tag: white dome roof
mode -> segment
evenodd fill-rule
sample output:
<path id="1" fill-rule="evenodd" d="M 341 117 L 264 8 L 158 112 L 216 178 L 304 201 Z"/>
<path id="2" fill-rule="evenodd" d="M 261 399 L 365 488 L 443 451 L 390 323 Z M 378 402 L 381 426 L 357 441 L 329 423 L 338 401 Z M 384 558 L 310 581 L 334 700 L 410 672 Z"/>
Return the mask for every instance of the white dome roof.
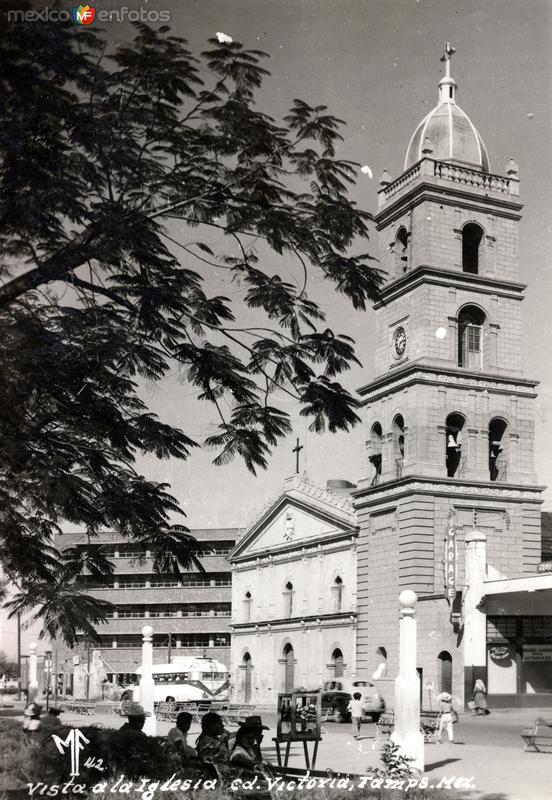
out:
<path id="1" fill-rule="evenodd" d="M 454 51 L 447 42 L 446 56 L 442 58 L 446 64 L 446 73 L 439 83 L 439 103 L 418 125 L 408 145 L 405 161 L 406 170 L 424 157 L 423 150 L 427 150 L 426 154 L 437 160 L 459 162 L 484 172 L 490 172 L 488 154 L 482 138 L 465 112 L 457 105 L 455 100 L 456 84 L 450 74 L 450 56 Z"/>

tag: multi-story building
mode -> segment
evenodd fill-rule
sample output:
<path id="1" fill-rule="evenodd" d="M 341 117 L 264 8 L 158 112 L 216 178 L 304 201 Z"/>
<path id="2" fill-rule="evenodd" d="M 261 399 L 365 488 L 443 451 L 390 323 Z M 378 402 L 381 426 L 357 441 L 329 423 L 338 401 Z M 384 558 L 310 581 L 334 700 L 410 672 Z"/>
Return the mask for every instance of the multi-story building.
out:
<path id="1" fill-rule="evenodd" d="M 79 590 L 109 602 L 114 606 L 106 622 L 98 627 L 101 642 L 80 642 L 73 651 L 58 646 L 56 655 L 59 673 L 64 687 L 71 691 L 74 666 L 90 665 L 91 653 L 94 663 L 101 663 L 109 681 L 124 684 L 141 660 L 142 629 L 146 624 L 153 627 L 154 662 L 161 663 L 179 655 L 208 655 L 230 666 L 231 571 L 226 557 L 240 536 L 239 528 L 203 529 L 190 531 L 195 538 L 210 547 L 211 552 L 200 559 L 205 571 L 184 572 L 179 576 L 154 573 L 151 555 L 114 533 L 104 532 L 95 540 L 116 568 L 107 583 L 100 583 L 89 574 L 82 574 L 78 579 Z M 85 534 L 63 534 L 56 543 L 60 550 L 86 544 Z"/>

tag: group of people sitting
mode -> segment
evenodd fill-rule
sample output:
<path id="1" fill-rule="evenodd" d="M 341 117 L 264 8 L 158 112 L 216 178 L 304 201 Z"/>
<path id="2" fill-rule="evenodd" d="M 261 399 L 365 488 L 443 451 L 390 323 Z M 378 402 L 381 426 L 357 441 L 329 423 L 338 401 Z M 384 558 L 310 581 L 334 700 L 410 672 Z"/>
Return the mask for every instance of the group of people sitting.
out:
<path id="1" fill-rule="evenodd" d="M 263 732 L 269 728 L 263 724 L 261 717 L 256 715 L 245 718 L 235 733 L 231 733 L 225 729 L 221 716 L 215 712 L 208 712 L 201 718 L 201 732 L 195 742 L 195 747 L 188 743 L 188 736 L 193 719 L 189 712 L 180 712 L 177 717 L 175 726 L 169 730 L 167 737 L 168 748 L 184 762 L 194 758 L 204 762 L 219 762 L 249 768 L 263 763 L 261 748 Z M 132 732 L 145 737 L 143 730 L 146 718 L 151 715 L 137 702 L 128 702 L 126 709 L 127 722 L 120 728 L 120 732 L 127 733 Z"/>
<path id="2" fill-rule="evenodd" d="M 49 708 L 45 714 L 43 714 L 43 707 L 38 703 L 33 702 L 28 704 L 24 711 L 23 729 L 29 733 L 36 732 L 54 732 L 63 725 L 59 719 L 62 709 L 53 706 Z"/>

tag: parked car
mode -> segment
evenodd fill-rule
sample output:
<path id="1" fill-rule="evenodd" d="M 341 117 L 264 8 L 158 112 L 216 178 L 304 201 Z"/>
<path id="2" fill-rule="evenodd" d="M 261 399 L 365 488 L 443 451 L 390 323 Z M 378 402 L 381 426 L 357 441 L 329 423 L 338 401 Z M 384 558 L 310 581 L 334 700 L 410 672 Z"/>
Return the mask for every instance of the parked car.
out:
<path id="1" fill-rule="evenodd" d="M 328 718 L 340 722 L 350 722 L 350 712 L 346 709 L 354 693 L 358 692 L 362 695 L 363 718 L 369 718 L 376 723 L 380 716 L 385 710 L 385 702 L 372 682 L 361 680 L 351 680 L 344 678 L 338 678 L 325 682 L 322 688 L 322 713 L 329 709 Z"/>

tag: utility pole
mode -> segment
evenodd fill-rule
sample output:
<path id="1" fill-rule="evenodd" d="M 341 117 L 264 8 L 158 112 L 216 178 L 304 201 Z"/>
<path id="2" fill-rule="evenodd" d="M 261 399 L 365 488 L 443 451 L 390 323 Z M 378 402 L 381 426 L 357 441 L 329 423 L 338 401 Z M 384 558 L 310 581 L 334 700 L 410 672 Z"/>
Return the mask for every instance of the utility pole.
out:
<path id="1" fill-rule="evenodd" d="M 19 611 L 17 614 L 17 653 L 18 675 L 18 701 L 22 700 L 21 699 L 21 670 L 22 666 L 21 651 L 21 615 Z"/>
<path id="2" fill-rule="evenodd" d="M 86 643 L 87 653 L 87 659 L 86 680 L 86 700 L 89 700 L 90 688 L 90 642 L 88 639 Z"/>

